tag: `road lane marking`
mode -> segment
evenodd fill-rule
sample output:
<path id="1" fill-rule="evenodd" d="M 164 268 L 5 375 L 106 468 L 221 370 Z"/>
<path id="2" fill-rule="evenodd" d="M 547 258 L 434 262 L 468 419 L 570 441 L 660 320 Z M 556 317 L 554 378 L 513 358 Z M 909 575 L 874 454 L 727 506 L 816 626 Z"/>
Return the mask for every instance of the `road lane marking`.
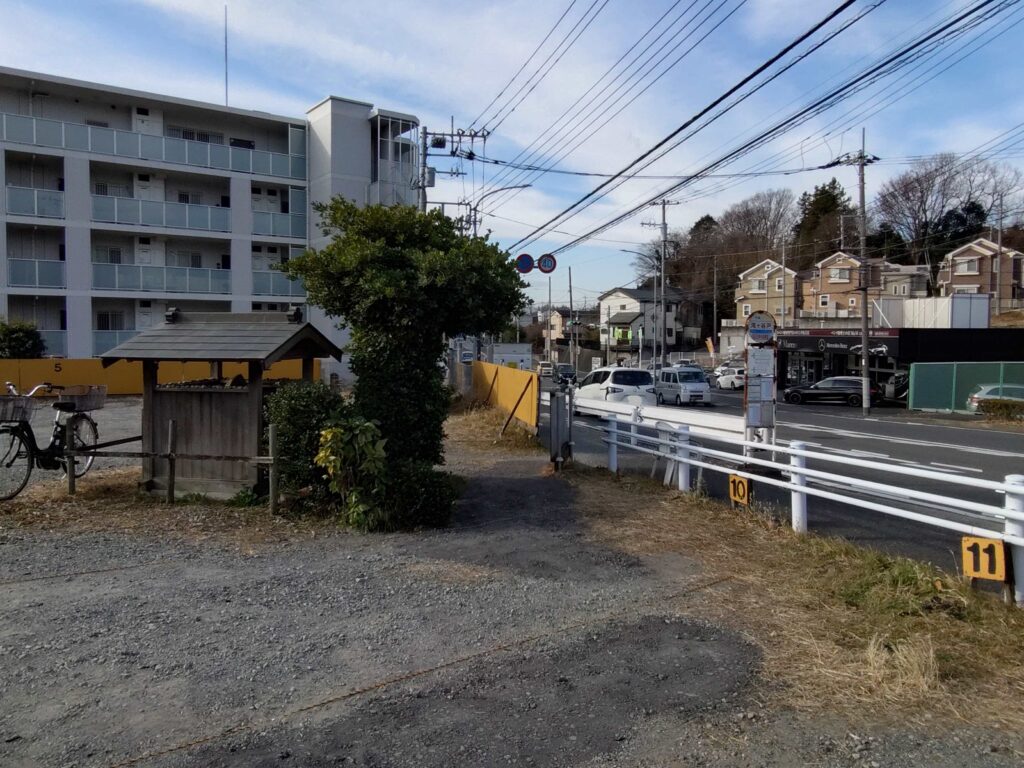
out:
<path id="1" fill-rule="evenodd" d="M 994 457 L 1013 458 L 1024 458 L 1024 453 L 964 445 L 941 443 L 931 441 L 900 437 L 887 436 L 800 423 L 787 423 L 784 427 L 797 430 L 831 434 L 854 439 L 868 439 L 874 441 L 883 441 L 888 443 L 954 450 Z"/>
<path id="2" fill-rule="evenodd" d="M 965 471 L 979 473 L 983 474 L 984 470 L 960 465 L 954 465 L 937 462 L 929 462 L 933 466 L 940 467 L 946 469 L 957 471 Z"/>

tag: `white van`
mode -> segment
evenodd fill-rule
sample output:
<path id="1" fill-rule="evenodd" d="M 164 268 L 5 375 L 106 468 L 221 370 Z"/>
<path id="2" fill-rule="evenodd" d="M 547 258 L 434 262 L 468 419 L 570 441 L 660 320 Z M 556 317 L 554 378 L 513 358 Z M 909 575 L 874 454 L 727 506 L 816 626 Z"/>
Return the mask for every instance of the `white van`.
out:
<path id="1" fill-rule="evenodd" d="M 656 395 L 658 404 L 672 403 L 678 406 L 689 404 L 703 404 L 707 406 L 711 404 L 711 397 L 710 386 L 704 373 L 700 368 L 688 366 L 678 366 L 660 370 L 656 382 Z"/>
<path id="2" fill-rule="evenodd" d="M 728 389 L 737 390 L 745 387 L 745 368 L 724 368 L 718 376 L 716 382 L 717 389 Z"/>
<path id="3" fill-rule="evenodd" d="M 580 381 L 575 393 L 578 406 L 583 409 L 587 400 L 622 403 L 641 406 L 655 404 L 656 398 L 653 378 L 651 372 L 637 369 L 611 366 L 600 368 L 591 372 Z"/>

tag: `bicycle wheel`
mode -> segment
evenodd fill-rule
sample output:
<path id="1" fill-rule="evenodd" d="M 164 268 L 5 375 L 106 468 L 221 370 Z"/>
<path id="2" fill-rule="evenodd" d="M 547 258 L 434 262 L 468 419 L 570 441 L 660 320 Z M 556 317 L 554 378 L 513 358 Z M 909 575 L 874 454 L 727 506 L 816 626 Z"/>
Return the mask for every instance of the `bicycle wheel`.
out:
<path id="1" fill-rule="evenodd" d="M 98 430 L 94 421 L 87 415 L 83 413 L 73 414 L 70 420 L 72 445 L 75 450 L 85 450 L 90 449 L 98 443 Z M 81 477 L 89 471 L 95 460 L 95 456 L 75 456 L 75 478 Z M 60 462 L 64 470 L 64 476 L 67 476 L 67 460 L 61 458 Z"/>
<path id="2" fill-rule="evenodd" d="M 20 493 L 29 480 L 33 466 L 33 457 L 31 451 L 18 430 L 11 427 L 0 427 L 0 500 L 8 500 Z"/>

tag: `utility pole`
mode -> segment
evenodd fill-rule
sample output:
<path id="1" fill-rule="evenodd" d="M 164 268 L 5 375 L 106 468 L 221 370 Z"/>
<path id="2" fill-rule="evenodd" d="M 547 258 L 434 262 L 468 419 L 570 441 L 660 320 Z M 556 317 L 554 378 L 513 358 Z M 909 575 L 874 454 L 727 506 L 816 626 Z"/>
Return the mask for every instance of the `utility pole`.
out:
<path id="1" fill-rule="evenodd" d="M 661 342 L 660 359 L 661 367 L 665 367 L 667 347 L 667 314 L 665 310 L 666 302 L 666 265 L 668 241 L 667 210 L 667 205 L 676 205 L 680 203 L 663 199 L 660 201 L 654 202 L 650 205 L 659 205 L 661 209 L 661 223 L 643 222 L 641 226 L 659 226 L 661 231 L 660 268 L 660 303 L 658 299 L 659 292 L 657 276 L 655 280 L 655 289 L 656 311 L 659 315 L 661 328 L 660 337 Z"/>
<path id="2" fill-rule="evenodd" d="M 573 304 L 572 277 L 571 265 L 568 269 L 569 287 L 569 320 L 570 324 L 569 343 L 569 361 L 575 371 L 575 346 L 574 329 L 575 331 Z"/>
<path id="3" fill-rule="evenodd" d="M 549 295 L 548 310 L 546 324 L 546 341 L 545 345 L 546 353 L 546 357 L 549 362 L 553 362 L 551 354 L 552 348 L 551 340 L 552 332 L 552 287 L 551 278 L 549 274 L 548 279 Z"/>
<path id="4" fill-rule="evenodd" d="M 867 221 L 866 216 L 865 169 L 867 159 L 865 150 L 866 138 L 866 131 L 862 127 L 862 145 L 858 160 L 859 178 L 859 251 L 862 262 L 861 268 L 862 312 L 861 334 L 862 352 L 861 358 L 862 374 L 862 414 L 866 417 L 870 414 L 869 327 L 868 312 L 869 286 L 871 271 L 867 261 L 866 242 Z"/>
<path id="5" fill-rule="evenodd" d="M 420 213 L 426 213 L 427 207 L 427 143 L 428 131 L 426 126 L 421 126 L 419 182 L 418 197 L 418 204 Z"/>
<path id="6" fill-rule="evenodd" d="M 1004 196 L 1000 193 L 999 205 L 998 242 L 998 253 L 994 262 L 995 290 L 995 310 L 994 315 L 998 316 L 1001 312 L 1001 268 L 1003 232 Z"/>
<path id="7" fill-rule="evenodd" d="M 717 254 L 713 254 L 713 319 L 712 340 L 714 349 L 719 349 L 720 347 L 718 328 L 718 300 L 717 277 Z"/>
<path id="8" fill-rule="evenodd" d="M 784 330 L 786 326 L 787 307 L 786 303 L 786 245 L 784 241 L 782 244 L 782 278 L 783 282 L 782 299 L 782 312 L 781 325 Z"/>

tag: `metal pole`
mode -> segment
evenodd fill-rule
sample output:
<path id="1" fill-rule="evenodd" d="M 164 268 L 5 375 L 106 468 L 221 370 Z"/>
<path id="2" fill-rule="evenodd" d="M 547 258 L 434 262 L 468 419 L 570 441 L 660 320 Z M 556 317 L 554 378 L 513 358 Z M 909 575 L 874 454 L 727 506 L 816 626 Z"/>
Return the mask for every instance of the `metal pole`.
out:
<path id="1" fill-rule="evenodd" d="M 661 268 L 661 309 L 662 319 L 661 356 L 660 358 L 661 368 L 665 368 L 666 358 L 667 331 L 666 292 L 666 273 L 667 236 L 668 232 L 667 227 L 667 207 L 668 201 L 663 199 L 661 203 L 662 213 L 662 221 L 661 225 L 662 235 L 662 244 L 660 264 Z"/>
<path id="2" fill-rule="evenodd" d="M 224 8 L 224 82 L 225 106 L 228 106 L 228 7 L 226 2 Z"/>
<path id="3" fill-rule="evenodd" d="M 550 274 L 548 277 L 549 297 L 548 311 L 546 325 L 546 343 L 545 345 L 547 361 L 552 362 L 551 346 L 552 324 L 552 286 Z"/>
<path id="4" fill-rule="evenodd" d="M 175 457 L 176 445 L 176 422 L 173 420 L 169 420 L 168 425 L 167 451 L 168 457 L 168 474 L 166 494 L 166 502 L 173 505 L 175 499 L 176 455 Z"/>
<path id="5" fill-rule="evenodd" d="M 717 272 L 717 253 L 713 258 L 713 326 L 712 333 L 713 347 L 720 350 L 720 335 L 718 331 L 718 311 Z"/>
<path id="6" fill-rule="evenodd" d="M 676 450 L 679 459 L 677 463 L 677 490 L 687 492 L 691 489 L 691 467 L 688 461 L 690 457 L 689 447 L 690 443 L 689 425 L 679 425 L 677 428 L 677 440 L 678 444 Z"/>
<path id="7" fill-rule="evenodd" d="M 786 246 L 784 241 L 782 247 L 782 278 L 783 282 L 782 299 L 782 312 L 781 325 L 784 330 L 786 326 L 787 307 L 786 302 Z"/>
<path id="8" fill-rule="evenodd" d="M 618 473 L 617 454 L 617 416 L 608 417 L 608 432 L 609 436 L 608 449 L 608 470 L 614 474 Z"/>
<path id="9" fill-rule="evenodd" d="M 75 458 L 74 454 L 66 454 L 66 465 L 68 481 L 68 495 L 75 495 L 76 491 Z M 67 420 L 64 425 L 64 442 L 65 450 L 72 450 L 74 449 L 71 419 Z"/>
<path id="10" fill-rule="evenodd" d="M 999 206 L 1000 210 L 999 216 L 998 237 L 998 254 L 994 262 L 995 288 L 995 308 L 994 315 L 999 315 L 1001 312 L 1001 268 L 1003 232 L 1004 198 L 1001 193 Z"/>
<path id="11" fill-rule="evenodd" d="M 1014 577 L 1014 600 L 1017 606 L 1024 607 L 1024 547 L 1011 545 L 1011 558 Z M 1004 504 L 1006 511 L 1018 514 L 1024 514 L 1024 475 L 1017 474 L 1005 476 L 1006 484 L 1014 486 L 1016 490 L 1006 492 Z M 1008 514 L 1004 521 L 1004 533 L 1024 538 L 1024 522 L 1013 518 Z"/>
<path id="12" fill-rule="evenodd" d="M 269 451 L 271 459 L 269 478 L 269 510 L 271 514 L 277 514 L 279 491 L 278 487 L 279 481 L 279 460 L 277 440 L 277 425 L 272 423 L 269 427 Z"/>
<path id="13" fill-rule="evenodd" d="M 570 324 L 569 343 L 569 361 L 575 371 L 575 349 L 573 317 L 574 318 L 573 307 L 572 274 L 571 265 L 568 269 L 569 289 L 569 320 Z"/>
<path id="14" fill-rule="evenodd" d="M 791 521 L 792 529 L 798 533 L 807 533 L 807 497 L 803 492 L 795 490 L 791 492 Z M 794 470 L 790 476 L 790 484 L 802 487 L 806 486 L 806 476 L 798 471 L 806 468 L 806 457 L 790 454 L 790 464 Z M 806 445 L 800 441 L 791 441 L 789 448 L 796 450 L 806 450 Z"/>
<path id="15" fill-rule="evenodd" d="M 862 146 L 859 157 L 859 249 L 862 262 L 861 269 L 862 311 L 861 334 L 862 351 L 861 355 L 862 377 L 862 415 L 866 417 L 870 414 L 870 382 L 869 357 L 868 283 L 870 279 L 870 269 L 867 262 L 866 247 L 866 209 L 865 176 L 866 153 L 865 148 L 865 129 L 862 127 Z"/>
<path id="16" fill-rule="evenodd" d="M 425 213 L 427 208 L 427 194 L 426 189 L 427 167 L 427 130 L 426 126 L 421 126 L 421 144 L 420 151 L 421 155 L 420 159 L 418 201 L 420 213 Z"/>

